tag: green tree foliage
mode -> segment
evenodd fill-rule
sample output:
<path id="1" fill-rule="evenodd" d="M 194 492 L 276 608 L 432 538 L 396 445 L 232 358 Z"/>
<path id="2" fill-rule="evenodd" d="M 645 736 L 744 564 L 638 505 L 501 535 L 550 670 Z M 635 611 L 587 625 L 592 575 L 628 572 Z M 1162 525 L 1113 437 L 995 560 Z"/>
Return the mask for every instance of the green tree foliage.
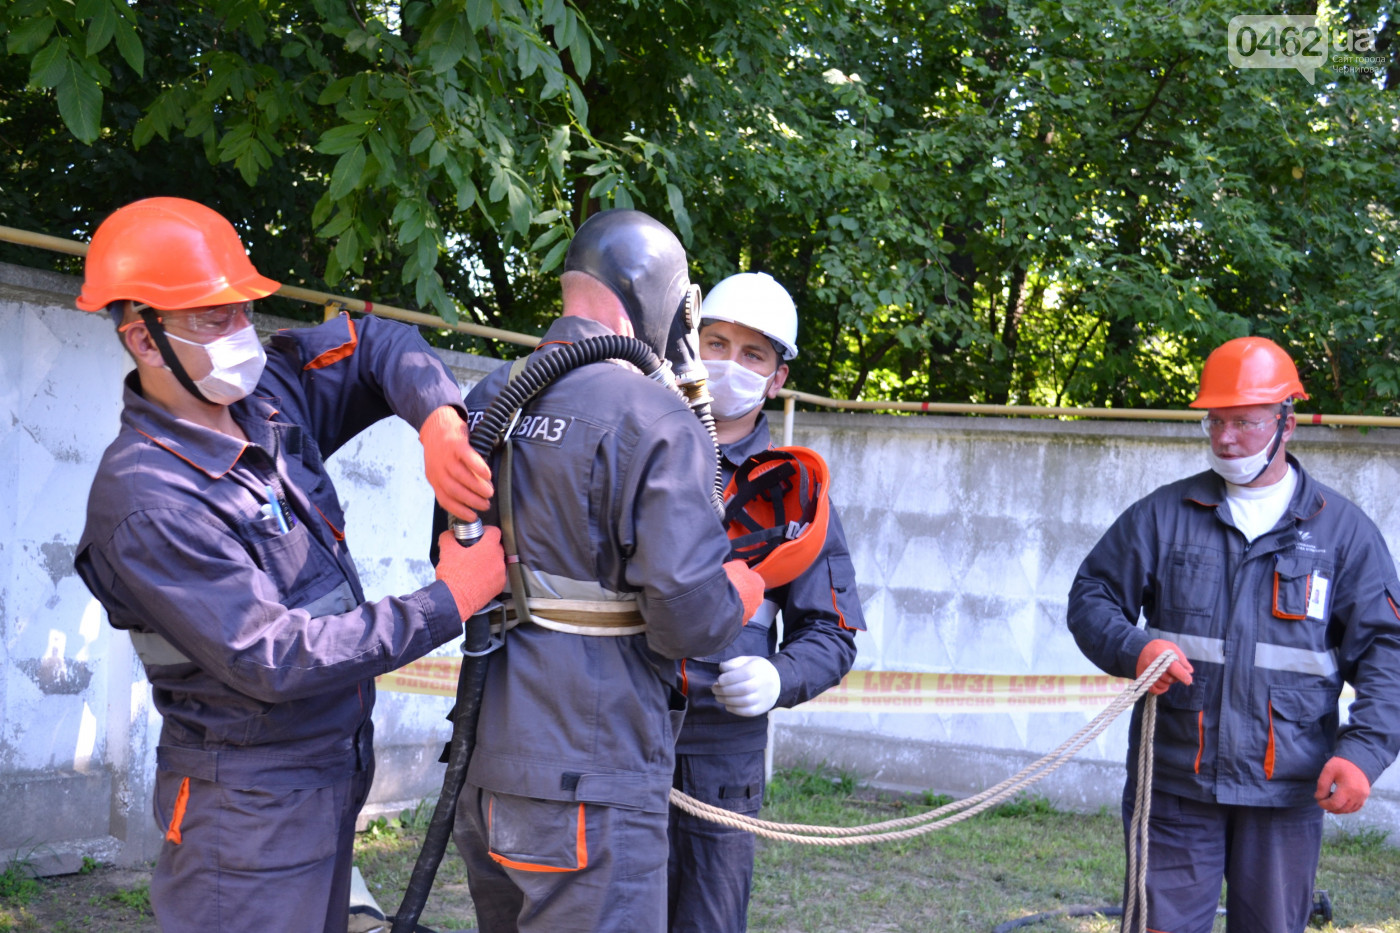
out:
<path id="1" fill-rule="evenodd" d="M 285 277 L 537 332 L 558 294 L 552 278 L 573 227 L 599 207 L 638 206 L 672 224 L 688 245 L 702 285 L 739 270 L 767 270 L 790 288 L 803 315 L 797 387 L 832 396 L 1152 407 L 1185 405 L 1206 352 L 1224 339 L 1252 332 L 1278 339 L 1296 358 L 1317 410 L 1400 411 L 1400 353 L 1392 337 L 1400 310 L 1396 66 L 1360 74 L 1331 63 L 1310 84 L 1297 71 L 1236 69 L 1226 55 L 1226 28 L 1238 5 L 1144 0 L 928 4 L 899 0 L 795 0 L 781 4 L 455 0 L 441 3 L 248 0 L 19 0 L 0 10 L 0 223 L 82 236 L 112 207 L 140 194 L 197 196 L 241 220 L 259 265 Z M 1392 25 L 1378 0 L 1342 0 L 1325 10 L 1334 37 L 1369 28 L 1377 55 L 1390 56 Z M 1291 3 L 1268 12 L 1315 13 L 1317 8 Z"/>
<path id="2" fill-rule="evenodd" d="M 560 0 L 461 0 L 359 4 L 336 0 L 153 0 L 132 6 L 121 0 L 20 0 L 0 8 L 0 32 L 5 41 L 0 119 L 5 157 L 0 213 L 12 225 L 65 235 L 86 235 L 111 209 L 136 197 L 167 193 L 204 200 L 238 221 L 260 268 L 292 280 L 322 280 L 344 290 L 369 290 L 379 301 L 400 297 L 454 320 L 460 307 L 493 322 L 498 310 L 475 297 L 477 279 L 508 270 L 513 254 L 537 251 L 546 265 L 559 259 L 569 231 L 568 161 L 578 153 L 602 179 L 622 175 L 617 149 L 598 149 L 586 131 L 587 104 L 574 77 L 588 74 L 594 39 L 576 9 Z"/>
<path id="3" fill-rule="evenodd" d="M 768 270 L 791 288 L 804 314 L 797 385 L 833 396 L 1153 407 L 1186 404 L 1205 354 L 1222 340 L 1252 332 L 1276 338 L 1294 353 L 1319 409 L 1380 412 L 1396 409 L 1397 224 L 1397 99 L 1383 76 L 1322 69 L 1315 87 L 1294 71 L 1236 70 L 1226 56 L 1226 26 L 1238 7 L 1219 4 L 1062 2 L 942 5 L 880 2 L 810 3 L 731 19 L 716 9 L 685 8 L 686 21 L 667 25 L 683 52 L 626 55 L 595 78 L 605 96 L 664 86 L 669 93 L 629 97 L 614 111 L 646 126 L 680 159 L 698 263 L 710 282 L 739 268 Z M 1390 27 L 1375 4 L 1342 4 L 1330 20 L 1333 30 Z"/>

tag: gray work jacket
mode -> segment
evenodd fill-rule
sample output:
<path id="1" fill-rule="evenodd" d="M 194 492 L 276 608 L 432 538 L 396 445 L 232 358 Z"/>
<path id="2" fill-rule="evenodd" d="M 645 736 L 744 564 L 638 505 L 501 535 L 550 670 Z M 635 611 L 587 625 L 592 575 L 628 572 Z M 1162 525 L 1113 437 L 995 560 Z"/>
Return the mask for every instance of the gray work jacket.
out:
<path id="1" fill-rule="evenodd" d="M 775 707 L 792 707 L 813 698 L 834 685 L 850 670 L 856 655 L 855 633 L 866 629 L 850 554 L 836 508 L 832 505 L 826 541 L 811 566 L 789 584 L 766 591 L 764 604 L 730 645 L 720 653 L 683 661 L 683 686 L 691 704 L 676 748 L 680 754 L 719 754 L 762 750 L 767 744 L 767 715 L 743 717 L 729 713 L 714 696 L 712 690 L 721 661 L 740 656 L 756 656 L 770 659 L 780 675 L 780 691 Z M 726 482 L 746 459 L 771 447 L 767 418 L 761 413 L 752 432 L 737 442 L 720 447 Z M 779 645 L 777 615 L 781 611 L 782 641 Z"/>
<path id="2" fill-rule="evenodd" d="M 736 637 L 742 622 L 742 603 L 722 568 L 728 552 L 727 538 L 710 501 L 715 465 L 714 444 L 676 392 L 616 363 L 601 362 L 570 370 L 529 402 L 515 431 L 511 488 L 518 553 L 532 583 L 531 596 L 589 600 L 635 597 L 646 627 L 643 634 L 608 636 L 570 634 L 526 623 L 508 631 L 503 649 L 491 656 L 468 781 L 493 791 L 543 799 L 580 801 L 661 813 L 667 810 L 675 742 L 685 710 L 675 660 L 720 650 Z M 552 353 L 551 346 L 610 333 L 596 322 L 573 316 L 556 319 L 536 352 Z M 470 423 L 476 422 L 507 381 L 509 366 L 494 371 L 466 396 Z M 498 523 L 495 503 L 483 520 Z M 499 448 L 491 466 L 499 474 Z"/>
<path id="3" fill-rule="evenodd" d="M 1194 667 L 1192 685 L 1174 684 L 1159 700 L 1153 786 L 1194 799 L 1249 806 L 1295 806 L 1311 803 L 1320 769 L 1334 753 L 1356 764 L 1373 783 L 1400 751 L 1400 592 L 1393 560 L 1376 526 L 1360 509 L 1333 490 L 1313 480 L 1290 455 L 1299 480 L 1288 509 L 1274 528 L 1249 543 L 1233 523 L 1222 480 L 1210 470 L 1157 489 L 1123 513 L 1084 559 L 1070 592 L 1067 624 L 1084 654 L 1108 674 L 1133 678 L 1137 657 L 1150 639 L 1165 638 L 1180 646 Z M 1345 680 L 1357 689 L 1348 724 L 1339 728 L 1338 696 Z M 1135 769 L 1141 702 L 1132 722 L 1129 770 Z M 1136 626 L 1140 612 L 1147 627 Z"/>
<path id="4" fill-rule="evenodd" d="M 135 372 L 127 378 L 119 437 L 106 449 L 91 488 L 86 526 L 77 549 L 75 568 L 107 611 L 112 626 L 129 631 L 153 688 L 154 702 L 163 717 L 158 767 L 242 787 L 325 786 L 368 766 L 375 677 L 427 653 L 461 633 L 461 623 L 448 587 L 439 581 L 403 597 L 366 602 L 343 532 L 344 514 L 322 460 L 361 431 L 393 413 L 417 427 L 435 407 L 460 402 L 456 381 L 413 327 L 369 317 L 353 322 L 345 315 L 315 328 L 278 333 L 269 342 L 267 367 L 253 394 L 230 407 L 248 442 L 183 421 L 141 396 Z M 284 533 L 268 502 L 267 486 L 288 514 Z"/>

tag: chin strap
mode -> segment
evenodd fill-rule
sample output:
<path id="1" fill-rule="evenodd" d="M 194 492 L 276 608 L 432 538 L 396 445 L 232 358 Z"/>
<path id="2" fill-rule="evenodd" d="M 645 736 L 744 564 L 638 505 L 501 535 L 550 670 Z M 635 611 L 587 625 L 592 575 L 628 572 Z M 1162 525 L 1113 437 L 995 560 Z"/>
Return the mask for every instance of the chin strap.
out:
<path id="1" fill-rule="evenodd" d="M 206 404 L 216 404 L 207 399 L 191 379 L 176 355 L 156 311 L 149 306 L 143 306 L 139 312 L 140 316 L 157 347 L 165 364 L 184 388 L 193 396 Z"/>
<path id="2" fill-rule="evenodd" d="M 1291 405 L 1285 409 L 1279 420 L 1274 437 L 1271 443 L 1273 448 L 1264 465 L 1245 485 L 1256 481 L 1271 467 L 1277 456 L 1281 447 L 1282 438 L 1286 425 L 1287 417 L 1291 410 Z"/>

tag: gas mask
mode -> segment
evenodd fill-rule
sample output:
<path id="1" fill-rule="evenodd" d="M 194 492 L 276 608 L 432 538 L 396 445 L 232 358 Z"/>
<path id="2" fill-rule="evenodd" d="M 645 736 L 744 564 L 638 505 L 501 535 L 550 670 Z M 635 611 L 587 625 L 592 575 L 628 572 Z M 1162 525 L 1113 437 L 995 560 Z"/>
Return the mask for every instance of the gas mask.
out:
<path id="1" fill-rule="evenodd" d="M 169 339 L 201 349 L 211 364 L 211 372 L 194 382 L 204 400 L 214 404 L 229 405 L 242 399 L 252 392 L 264 371 L 266 355 L 253 324 L 206 344 L 184 339 L 166 330 L 166 335 Z"/>
<path id="2" fill-rule="evenodd" d="M 678 383 L 704 378 L 698 355 L 699 297 L 698 288 L 689 284 L 685 248 L 668 228 L 642 211 L 618 209 L 597 213 L 580 226 L 569 247 L 564 264 L 565 271 L 582 271 L 607 286 L 621 301 L 639 339 L 670 364 Z"/>

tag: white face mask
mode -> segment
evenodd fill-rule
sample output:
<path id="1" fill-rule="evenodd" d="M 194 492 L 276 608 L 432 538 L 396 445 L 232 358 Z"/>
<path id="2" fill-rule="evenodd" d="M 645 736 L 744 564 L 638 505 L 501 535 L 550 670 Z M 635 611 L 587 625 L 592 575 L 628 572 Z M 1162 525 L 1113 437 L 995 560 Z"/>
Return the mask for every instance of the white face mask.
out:
<path id="1" fill-rule="evenodd" d="M 717 421 L 725 422 L 737 420 L 761 405 L 767 397 L 767 392 L 772 375 L 766 377 L 729 360 L 705 360 L 704 365 L 709 375 L 707 385 L 712 398 L 711 411 Z"/>
<path id="2" fill-rule="evenodd" d="M 1229 483 L 1241 486 L 1247 485 L 1259 477 L 1267 468 L 1273 458 L 1271 451 L 1275 456 L 1278 451 L 1273 438 L 1265 447 L 1255 454 L 1231 459 L 1219 457 L 1211 448 L 1207 447 L 1207 458 L 1210 468 Z"/>
<path id="3" fill-rule="evenodd" d="M 201 349 L 211 364 L 211 372 L 194 383 L 210 403 L 229 405 L 244 398 L 254 389 L 264 370 L 266 359 L 265 352 L 254 327 L 250 325 L 207 344 L 203 344 L 179 337 L 167 330 L 166 336 L 175 341 Z"/>

